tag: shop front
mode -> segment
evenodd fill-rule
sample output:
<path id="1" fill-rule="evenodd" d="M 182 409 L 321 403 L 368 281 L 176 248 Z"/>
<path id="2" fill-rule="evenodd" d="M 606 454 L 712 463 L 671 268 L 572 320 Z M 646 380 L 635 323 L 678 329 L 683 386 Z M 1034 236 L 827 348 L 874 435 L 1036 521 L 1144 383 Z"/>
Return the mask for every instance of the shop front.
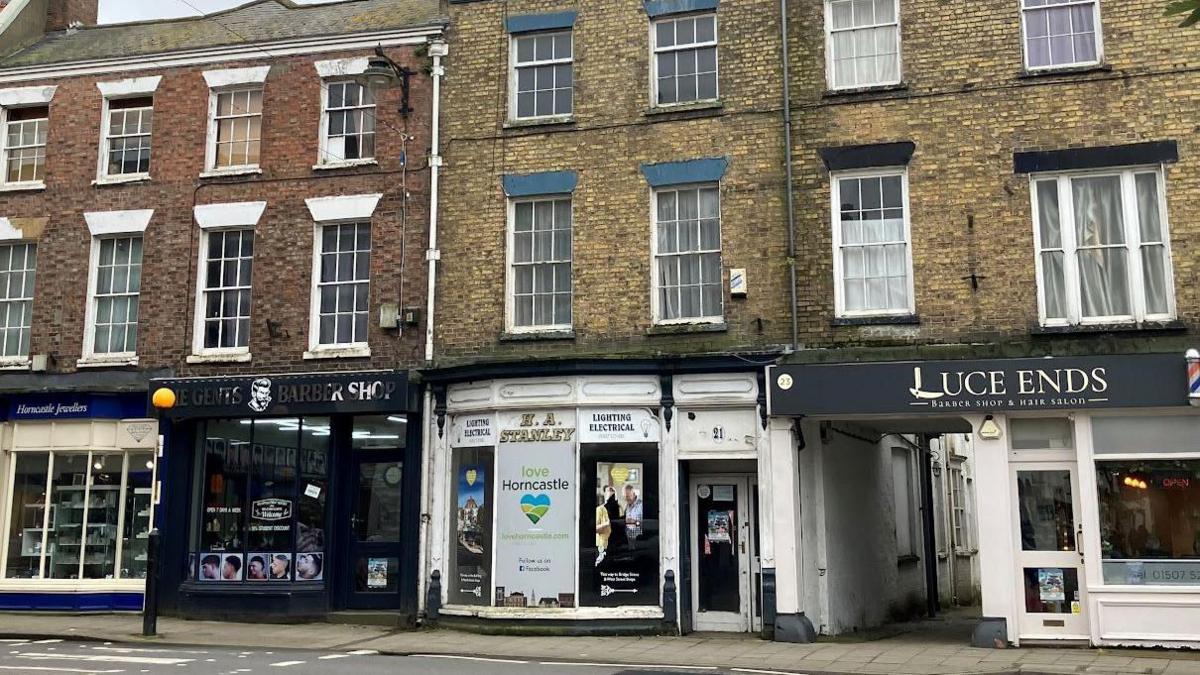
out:
<path id="1" fill-rule="evenodd" d="M 579 375 L 472 379 L 436 384 L 437 401 L 429 435 L 433 481 L 429 494 L 431 519 L 426 577 L 439 579 L 440 622 L 476 630 L 635 633 L 705 629 L 751 631 L 755 613 L 761 614 L 759 558 L 753 543 L 759 520 L 752 518 L 759 451 L 765 440 L 757 405 L 756 373 L 600 374 L 582 369 Z"/>
<path id="2" fill-rule="evenodd" d="M 952 426 L 952 421 L 966 421 L 974 436 L 983 619 L 973 641 L 978 645 L 1064 641 L 1105 645 L 1200 647 L 1195 626 L 1200 625 L 1200 411 L 1189 405 L 1187 363 L 1183 354 L 1133 354 L 1104 356 L 826 365 L 786 365 L 769 369 L 771 415 L 812 420 L 852 420 L 879 428 Z"/>
<path id="3" fill-rule="evenodd" d="M 397 623 L 415 623 L 418 502 L 420 486 L 420 410 L 403 371 L 361 372 L 154 380 L 150 390 L 169 389 L 175 394 L 175 405 L 166 412 L 167 448 L 164 472 L 168 494 L 166 518 L 182 525 L 163 541 L 163 610 L 191 616 L 295 618 L 318 618 L 338 610 L 376 610 L 396 613 Z"/>
<path id="4" fill-rule="evenodd" d="M 0 551 L 0 609 L 47 611 L 141 611 L 146 573 L 149 534 L 155 523 L 158 426 L 156 420 L 146 419 L 143 395 L 65 393 L 14 395 L 6 398 L 6 415 L 0 442 L 0 529 L 5 543 Z"/>

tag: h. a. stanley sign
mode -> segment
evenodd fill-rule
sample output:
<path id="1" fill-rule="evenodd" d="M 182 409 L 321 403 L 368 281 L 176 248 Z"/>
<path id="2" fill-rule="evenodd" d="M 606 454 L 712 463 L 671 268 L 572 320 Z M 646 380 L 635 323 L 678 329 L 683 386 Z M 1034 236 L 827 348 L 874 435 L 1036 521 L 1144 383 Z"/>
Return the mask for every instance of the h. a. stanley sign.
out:
<path id="1" fill-rule="evenodd" d="M 901 414 L 945 412 L 1176 406 L 1187 404 L 1185 365 L 1182 355 L 1145 354 L 1131 355 L 973 361 L 940 361 L 776 366 L 769 369 L 771 415 Z"/>

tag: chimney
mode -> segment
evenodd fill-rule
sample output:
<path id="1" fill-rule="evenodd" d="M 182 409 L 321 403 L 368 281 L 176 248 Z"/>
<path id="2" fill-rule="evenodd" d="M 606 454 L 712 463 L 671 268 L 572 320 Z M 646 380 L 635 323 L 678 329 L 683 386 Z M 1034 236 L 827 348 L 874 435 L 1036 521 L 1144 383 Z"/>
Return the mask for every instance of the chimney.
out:
<path id="1" fill-rule="evenodd" d="M 46 32 L 63 31 L 76 24 L 91 26 L 97 24 L 98 8 L 98 0 L 48 0 Z"/>

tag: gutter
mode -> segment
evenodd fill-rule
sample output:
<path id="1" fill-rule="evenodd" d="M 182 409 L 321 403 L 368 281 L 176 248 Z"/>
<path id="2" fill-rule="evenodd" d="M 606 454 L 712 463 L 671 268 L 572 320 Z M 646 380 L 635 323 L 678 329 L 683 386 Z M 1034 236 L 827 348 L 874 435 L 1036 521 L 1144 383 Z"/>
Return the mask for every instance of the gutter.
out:
<path id="1" fill-rule="evenodd" d="M 446 74 L 441 59 L 448 54 L 448 44 L 438 38 L 429 42 L 429 53 L 433 60 L 431 71 L 433 80 L 430 157 L 428 162 L 430 169 L 429 240 L 426 258 L 428 263 L 426 320 L 424 358 L 427 364 L 432 364 L 434 329 L 437 262 L 440 258 L 437 241 L 439 181 L 442 158 L 440 154 L 440 112 L 441 78 Z M 418 578 L 417 606 L 419 619 L 426 610 L 427 566 L 431 558 L 432 543 L 430 536 L 432 501 L 430 489 L 433 479 L 434 464 L 433 460 L 432 407 L 434 402 L 431 387 L 426 384 L 422 409 L 421 497 L 425 500 L 419 525 L 417 574 Z"/>
<path id="2" fill-rule="evenodd" d="M 790 96 L 790 82 L 788 18 L 788 0 L 780 0 L 781 21 L 783 100 L 783 120 L 785 143 L 786 195 L 788 230 L 788 252 L 791 319 L 791 351 L 799 351 L 796 276 L 796 247 L 793 161 L 792 144 L 792 122 Z"/>

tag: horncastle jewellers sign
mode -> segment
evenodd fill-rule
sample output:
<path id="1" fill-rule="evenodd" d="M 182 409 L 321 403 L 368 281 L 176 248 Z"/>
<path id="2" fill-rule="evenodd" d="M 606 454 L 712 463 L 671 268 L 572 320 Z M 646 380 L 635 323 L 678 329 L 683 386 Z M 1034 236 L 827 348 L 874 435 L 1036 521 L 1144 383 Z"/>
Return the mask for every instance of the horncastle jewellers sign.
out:
<path id="1" fill-rule="evenodd" d="M 772 415 L 928 414 L 1028 410 L 1187 406 L 1186 363 L 1182 353 L 1017 359 L 864 363 L 824 365 L 784 365 L 768 367 L 769 409 Z"/>
<path id="2" fill-rule="evenodd" d="M 151 381 L 150 392 L 165 387 L 176 392 L 176 405 L 167 413 L 174 417 L 195 417 L 396 412 L 406 410 L 408 403 L 407 376 L 403 371 L 368 371 L 289 375 L 266 375 L 246 377 L 168 379 Z"/>

